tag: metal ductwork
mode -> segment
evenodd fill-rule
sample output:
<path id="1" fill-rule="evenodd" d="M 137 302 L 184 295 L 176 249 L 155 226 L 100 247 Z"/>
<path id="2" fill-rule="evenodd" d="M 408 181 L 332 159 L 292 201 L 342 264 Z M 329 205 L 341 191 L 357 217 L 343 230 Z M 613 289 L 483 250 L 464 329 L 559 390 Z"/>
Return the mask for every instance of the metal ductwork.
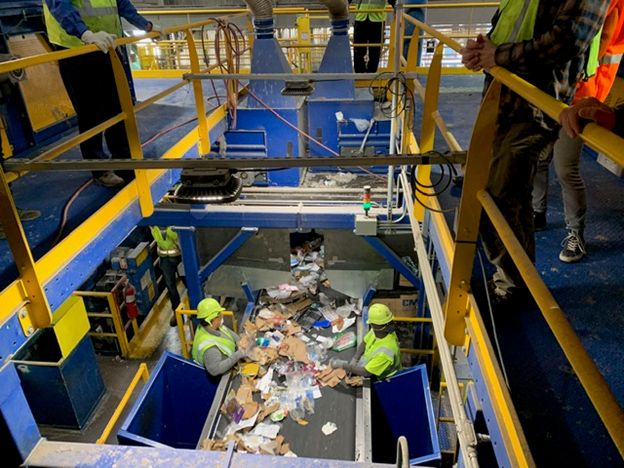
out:
<path id="1" fill-rule="evenodd" d="M 349 15 L 348 2 L 347 0 L 319 0 L 328 10 L 330 17 L 330 21 L 333 23 L 337 21 L 343 21 L 349 19 Z"/>
<path id="2" fill-rule="evenodd" d="M 258 35 L 262 35 L 267 34 L 272 36 L 274 28 L 274 15 L 271 0 L 245 0 L 246 3 L 253 17 L 254 26 Z"/>

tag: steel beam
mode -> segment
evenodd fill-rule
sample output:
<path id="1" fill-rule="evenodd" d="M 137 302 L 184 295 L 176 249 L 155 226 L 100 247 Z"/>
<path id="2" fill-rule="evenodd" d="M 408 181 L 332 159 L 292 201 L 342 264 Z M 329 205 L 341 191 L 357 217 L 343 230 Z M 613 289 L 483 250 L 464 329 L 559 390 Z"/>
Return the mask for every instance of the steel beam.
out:
<path id="1" fill-rule="evenodd" d="M 129 170 L 210 168 L 250 170 L 255 169 L 280 168 L 300 168 L 334 166 L 347 167 L 370 166 L 411 165 L 465 164 L 467 152 L 461 151 L 444 154 L 436 151 L 416 154 L 333 156 L 310 157 L 232 158 L 228 159 L 216 158 L 153 159 L 147 159 L 73 160 L 64 160 L 42 161 L 34 159 L 9 159 L 5 164 L 7 171 L 19 172 L 24 171 L 82 171 L 105 170 Z"/>
<path id="2" fill-rule="evenodd" d="M 300 74 L 284 73 L 259 73 L 255 74 L 245 73 L 226 73 L 218 74 L 188 73 L 183 75 L 183 80 L 212 80 L 216 81 L 231 80 L 275 80 L 298 81 L 307 81 L 318 82 L 352 80 L 372 80 L 379 79 L 386 80 L 396 76 L 391 72 L 382 72 L 380 73 L 304 73 Z M 419 78 L 420 74 L 416 72 L 406 72 L 400 74 L 407 79 L 415 79 Z"/>
<path id="3" fill-rule="evenodd" d="M 255 228 L 243 227 L 229 243 L 225 246 L 205 265 L 199 270 L 199 278 L 200 282 L 204 281 L 225 261 L 241 246 L 251 237 L 257 233 L 259 229 Z"/>
<path id="4" fill-rule="evenodd" d="M 408 268 L 400 257 L 378 237 L 370 236 L 362 236 L 362 239 L 366 241 L 370 245 L 383 257 L 387 260 L 390 265 L 394 268 L 410 282 L 415 288 L 419 288 L 421 283 L 416 275 Z"/>

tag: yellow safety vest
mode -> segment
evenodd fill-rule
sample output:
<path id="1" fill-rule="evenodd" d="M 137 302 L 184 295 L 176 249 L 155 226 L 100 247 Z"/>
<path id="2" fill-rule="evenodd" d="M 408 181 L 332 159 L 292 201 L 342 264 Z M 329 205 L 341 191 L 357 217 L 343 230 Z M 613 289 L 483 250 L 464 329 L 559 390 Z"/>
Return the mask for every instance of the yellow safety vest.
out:
<path id="1" fill-rule="evenodd" d="M 490 40 L 496 45 L 519 42 L 533 38 L 534 28 L 540 0 L 502 0 L 499 7 L 500 15 L 493 31 L 490 36 Z"/>
<path id="2" fill-rule="evenodd" d="M 150 229 L 154 238 L 157 243 L 157 251 L 160 256 L 177 256 L 182 255 L 178 245 L 178 235 L 171 227 L 167 227 L 164 239 L 160 228 L 152 226 Z"/>
<path id="3" fill-rule="evenodd" d="M 362 363 L 367 370 L 381 379 L 387 378 L 393 375 L 402 369 L 400 357 L 400 349 L 397 336 L 394 332 L 387 335 L 381 339 L 377 339 L 372 328 L 363 339 L 366 345 Z"/>
<path id="4" fill-rule="evenodd" d="M 122 29 L 116 0 L 71 0 L 71 4 L 74 6 L 89 29 L 94 32 L 102 31 L 122 37 Z M 65 31 L 51 13 L 45 1 L 43 1 L 44 18 L 47 30 L 48 38 L 51 43 L 67 48 L 79 47 L 85 45 L 83 41 L 77 37 L 69 34 Z"/>
<path id="5" fill-rule="evenodd" d="M 230 357 L 236 352 L 236 344 L 233 337 L 227 328 L 222 327 L 218 329 L 229 338 L 214 335 L 208 332 L 203 326 L 199 325 L 196 331 L 192 349 L 192 356 L 197 363 L 203 366 L 203 354 L 208 349 L 216 346 L 225 356 Z"/>
<path id="6" fill-rule="evenodd" d="M 385 2 L 378 0 L 363 0 L 357 5 L 356 14 L 356 21 L 364 21 L 368 18 L 372 22 L 386 22 L 386 12 L 377 12 L 367 13 L 366 10 L 376 10 L 385 8 Z"/>

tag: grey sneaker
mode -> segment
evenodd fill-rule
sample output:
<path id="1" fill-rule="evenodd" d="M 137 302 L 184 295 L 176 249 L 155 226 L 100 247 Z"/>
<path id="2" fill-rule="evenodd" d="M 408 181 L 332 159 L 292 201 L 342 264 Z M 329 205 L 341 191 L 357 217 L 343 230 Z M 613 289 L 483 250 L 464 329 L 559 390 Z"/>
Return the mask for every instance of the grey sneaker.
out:
<path id="1" fill-rule="evenodd" d="M 121 187 L 126 182 L 122 178 L 118 176 L 112 171 L 108 171 L 99 177 L 94 179 L 97 184 L 106 187 L 110 188 L 114 188 Z"/>
<path id="2" fill-rule="evenodd" d="M 559 258 L 562 262 L 571 263 L 579 262 L 586 254 L 584 238 L 582 230 L 569 230 L 568 236 L 562 241 L 562 245 L 563 249 L 560 253 Z"/>

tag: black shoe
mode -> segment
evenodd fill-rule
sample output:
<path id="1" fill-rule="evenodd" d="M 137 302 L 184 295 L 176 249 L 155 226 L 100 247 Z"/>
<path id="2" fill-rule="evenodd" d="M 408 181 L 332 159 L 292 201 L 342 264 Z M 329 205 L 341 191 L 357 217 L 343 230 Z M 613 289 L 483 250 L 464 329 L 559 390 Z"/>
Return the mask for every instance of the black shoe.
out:
<path id="1" fill-rule="evenodd" d="M 571 263 L 579 262 L 586 254 L 583 230 L 569 230 L 568 236 L 562 241 L 562 245 L 563 249 L 560 253 L 559 258 L 562 262 Z"/>
<path id="2" fill-rule="evenodd" d="M 538 211 L 534 212 L 534 230 L 535 232 L 544 231 L 546 228 L 546 213 L 544 212 L 536 212 Z"/>

